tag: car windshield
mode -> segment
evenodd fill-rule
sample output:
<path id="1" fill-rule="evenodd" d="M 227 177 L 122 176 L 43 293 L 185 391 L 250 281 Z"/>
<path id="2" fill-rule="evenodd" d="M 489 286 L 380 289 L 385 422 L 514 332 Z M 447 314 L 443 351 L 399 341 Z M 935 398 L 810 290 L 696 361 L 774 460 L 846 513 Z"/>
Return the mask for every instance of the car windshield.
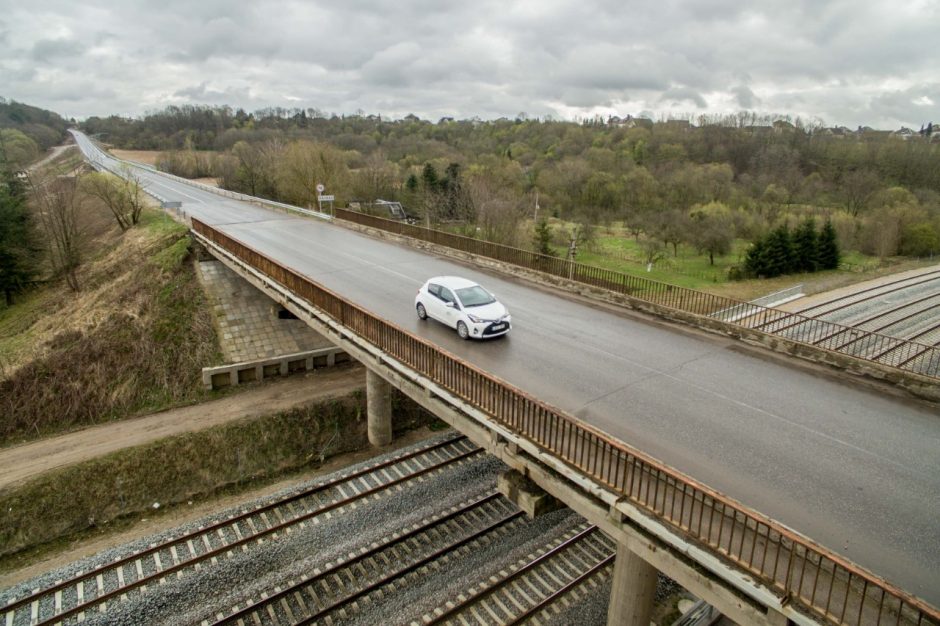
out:
<path id="1" fill-rule="evenodd" d="M 456 290 L 456 292 L 462 304 L 466 307 L 480 306 L 492 303 L 496 301 L 493 296 L 480 286 L 476 285 L 474 286 Z"/>

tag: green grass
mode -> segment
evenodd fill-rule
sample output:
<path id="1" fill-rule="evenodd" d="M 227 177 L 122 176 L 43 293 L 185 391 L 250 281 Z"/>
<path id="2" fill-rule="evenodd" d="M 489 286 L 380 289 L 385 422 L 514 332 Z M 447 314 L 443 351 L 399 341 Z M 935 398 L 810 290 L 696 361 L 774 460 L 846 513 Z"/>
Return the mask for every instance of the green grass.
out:
<path id="1" fill-rule="evenodd" d="M 188 231 L 188 227 L 172 219 L 163 210 L 147 208 L 143 210 L 140 217 L 140 225 L 147 229 L 149 233 L 158 236 L 182 233 Z"/>
<path id="2" fill-rule="evenodd" d="M 735 240 L 728 255 L 716 256 L 714 265 L 710 264 L 708 256 L 699 253 L 690 245 L 680 243 L 675 257 L 671 245 L 667 248 L 665 257 L 655 262 L 651 271 L 647 271 L 644 251 L 634 238 L 617 223 L 607 227 L 597 227 L 595 238 L 591 245 L 580 248 L 577 255 L 577 262 L 669 284 L 712 293 L 740 300 L 748 300 L 803 283 L 808 294 L 839 287 L 884 275 L 933 264 L 929 262 L 902 258 L 883 259 L 867 256 L 856 251 L 844 252 L 840 270 L 786 275 L 772 279 L 728 280 L 728 270 L 733 266 L 742 264 L 749 242 L 745 240 Z M 563 259 L 567 252 L 565 247 L 555 246 L 556 253 Z M 564 226 L 570 231 L 574 225 L 553 221 L 554 227 Z"/>

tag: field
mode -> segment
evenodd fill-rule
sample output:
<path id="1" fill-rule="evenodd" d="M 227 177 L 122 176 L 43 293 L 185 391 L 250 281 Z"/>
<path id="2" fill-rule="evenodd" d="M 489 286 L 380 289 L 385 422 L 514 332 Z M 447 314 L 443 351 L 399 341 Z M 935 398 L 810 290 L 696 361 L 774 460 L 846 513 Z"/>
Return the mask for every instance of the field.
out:
<path id="1" fill-rule="evenodd" d="M 728 278 L 728 270 L 733 266 L 742 264 L 749 242 L 742 240 L 734 240 L 731 254 L 715 257 L 714 265 L 710 264 L 708 256 L 699 253 L 689 244 L 679 244 L 675 254 L 671 245 L 664 256 L 648 268 L 645 262 L 645 253 L 635 239 L 617 223 L 607 227 L 598 227 L 595 233 L 594 241 L 578 250 L 576 260 L 581 263 L 710 293 L 747 301 L 800 284 L 804 285 L 804 293 L 810 294 L 837 288 L 883 275 L 934 264 L 937 260 L 920 260 L 904 258 L 881 259 L 852 252 L 844 254 L 840 270 L 793 274 L 770 279 L 758 279 L 733 281 Z M 573 224 L 552 220 L 553 228 L 572 230 Z M 555 244 L 554 249 L 562 259 L 566 254 L 567 248 Z"/>
<path id="2" fill-rule="evenodd" d="M 161 152 L 156 151 L 109 149 L 110 153 L 120 159 L 128 160 L 149 165 L 154 166 Z"/>

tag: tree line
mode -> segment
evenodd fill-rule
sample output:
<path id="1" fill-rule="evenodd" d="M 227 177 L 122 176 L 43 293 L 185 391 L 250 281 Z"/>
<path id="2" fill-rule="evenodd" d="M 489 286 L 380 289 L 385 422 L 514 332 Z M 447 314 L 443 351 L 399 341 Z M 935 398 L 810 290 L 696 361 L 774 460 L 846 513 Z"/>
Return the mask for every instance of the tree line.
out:
<path id="1" fill-rule="evenodd" d="M 413 116 L 393 120 L 374 115 L 328 115 L 319 110 L 271 108 L 250 113 L 225 107 L 171 107 L 139 118 L 91 118 L 82 127 L 121 147 L 163 149 L 159 167 L 184 176 L 214 176 L 226 188 L 298 204 L 315 204 L 317 183 L 323 183 L 339 202 L 382 199 L 402 201 L 406 209 L 431 225 L 461 222 L 466 233 L 514 245 L 531 245 L 536 213 L 588 225 L 624 224 L 653 260 L 686 246 L 712 259 L 730 254 L 734 240 L 756 241 L 783 225 L 794 231 L 807 217 L 832 223 L 840 248 L 884 257 L 900 255 L 927 256 L 940 252 L 940 143 L 924 133 L 907 140 L 869 129 L 850 131 L 755 114 L 641 123 L 634 119 L 572 122 L 529 118 L 522 113 L 514 119 L 426 121 Z"/>

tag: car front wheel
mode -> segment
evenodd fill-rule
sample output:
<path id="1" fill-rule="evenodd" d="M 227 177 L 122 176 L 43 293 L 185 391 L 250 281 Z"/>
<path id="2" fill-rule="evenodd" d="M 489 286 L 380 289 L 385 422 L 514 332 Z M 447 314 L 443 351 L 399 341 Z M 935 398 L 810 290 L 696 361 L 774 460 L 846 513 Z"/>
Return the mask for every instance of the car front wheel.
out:
<path id="1" fill-rule="evenodd" d="M 461 339 L 469 339 L 470 334 L 467 325 L 463 321 L 459 321 L 457 325 L 457 333 Z"/>
<path id="2" fill-rule="evenodd" d="M 416 306 L 417 316 L 422 320 L 426 320 L 428 316 L 425 308 L 423 304 L 419 303 Z"/>

